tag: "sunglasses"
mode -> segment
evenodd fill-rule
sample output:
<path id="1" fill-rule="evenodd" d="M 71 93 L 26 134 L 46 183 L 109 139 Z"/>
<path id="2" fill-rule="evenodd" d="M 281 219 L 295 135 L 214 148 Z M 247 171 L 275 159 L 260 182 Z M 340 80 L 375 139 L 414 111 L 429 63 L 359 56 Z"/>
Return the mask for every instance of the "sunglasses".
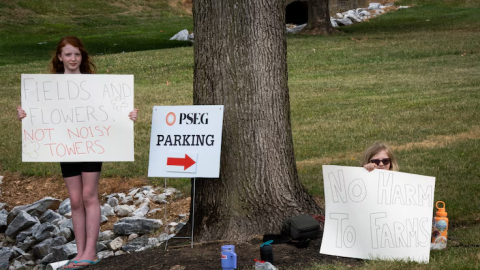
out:
<path id="1" fill-rule="evenodd" d="M 390 163 L 390 159 L 388 158 L 384 159 L 374 159 L 370 160 L 371 163 L 375 163 L 377 166 L 380 165 L 380 162 L 384 164 L 382 165 L 388 166 Z"/>

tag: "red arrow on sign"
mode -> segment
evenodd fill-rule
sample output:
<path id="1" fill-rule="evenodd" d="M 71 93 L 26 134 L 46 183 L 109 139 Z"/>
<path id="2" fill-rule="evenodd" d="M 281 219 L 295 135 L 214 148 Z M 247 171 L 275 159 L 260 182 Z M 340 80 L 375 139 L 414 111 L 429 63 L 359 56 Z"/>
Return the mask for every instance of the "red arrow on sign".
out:
<path id="1" fill-rule="evenodd" d="M 193 159 L 192 159 L 186 154 L 185 153 L 185 158 L 178 158 L 168 157 L 167 160 L 167 165 L 174 166 L 184 166 L 184 170 L 188 169 L 190 167 L 196 163 Z"/>

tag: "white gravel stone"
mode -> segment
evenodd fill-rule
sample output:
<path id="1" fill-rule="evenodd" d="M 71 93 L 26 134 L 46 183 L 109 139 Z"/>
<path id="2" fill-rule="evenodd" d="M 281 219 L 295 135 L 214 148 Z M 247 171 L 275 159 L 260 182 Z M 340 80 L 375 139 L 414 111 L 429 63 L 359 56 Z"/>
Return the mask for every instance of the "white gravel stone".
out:
<path id="1" fill-rule="evenodd" d="M 102 251 L 98 253 L 97 254 L 98 258 L 100 259 L 104 259 L 110 257 L 115 256 L 113 251 L 109 251 L 111 250 L 107 251 Z"/>
<path id="2" fill-rule="evenodd" d="M 130 206 L 126 205 L 120 205 L 115 208 L 115 210 L 116 214 L 121 217 L 125 217 L 131 215 L 133 212 L 132 208 Z"/>
<path id="3" fill-rule="evenodd" d="M 108 244 L 109 248 L 114 251 L 120 250 L 123 245 L 124 245 L 124 241 L 123 241 L 122 237 L 118 237 L 116 238 Z"/>

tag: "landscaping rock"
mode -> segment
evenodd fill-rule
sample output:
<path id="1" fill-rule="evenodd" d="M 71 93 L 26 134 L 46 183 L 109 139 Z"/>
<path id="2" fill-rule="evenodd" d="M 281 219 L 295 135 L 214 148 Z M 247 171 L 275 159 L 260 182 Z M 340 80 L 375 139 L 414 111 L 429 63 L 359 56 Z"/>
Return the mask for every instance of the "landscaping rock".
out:
<path id="1" fill-rule="evenodd" d="M 368 9 L 372 10 L 375 9 L 380 9 L 381 7 L 381 3 L 369 3 L 369 5 Z"/>
<path id="2" fill-rule="evenodd" d="M 340 26 L 343 26 L 352 25 L 353 23 L 350 19 L 346 18 L 342 19 L 335 19 L 336 23 Z"/>
<path id="3" fill-rule="evenodd" d="M 27 236 L 32 236 L 37 230 L 40 225 L 40 223 L 35 223 L 35 224 L 26 230 L 24 230 L 17 235 L 16 238 L 16 242 L 17 244 L 25 240 Z"/>
<path id="4" fill-rule="evenodd" d="M 51 249 L 54 247 L 63 245 L 67 242 L 65 238 L 60 236 L 60 237 L 51 238 L 47 239 L 40 243 L 36 245 L 32 248 L 33 250 L 34 255 L 38 258 L 42 258 L 51 253 Z"/>
<path id="5" fill-rule="evenodd" d="M 25 211 L 21 210 L 18 213 L 8 226 L 7 230 L 5 231 L 5 235 L 13 239 L 23 230 L 24 230 L 32 226 L 37 223 L 38 223 L 37 219 L 34 218 L 29 214 Z"/>
<path id="6" fill-rule="evenodd" d="M 116 251 L 120 249 L 121 249 L 124 244 L 124 242 L 122 238 L 120 237 L 118 237 L 111 241 L 108 246 L 110 250 Z"/>
<path id="7" fill-rule="evenodd" d="M 27 260 L 26 262 L 25 260 L 25 265 L 28 266 L 34 266 L 35 264 L 36 263 L 32 260 Z"/>
<path id="8" fill-rule="evenodd" d="M 113 194 L 105 195 L 104 196 L 108 199 L 109 199 L 113 197 L 118 196 L 117 193 L 111 193 Z"/>
<path id="9" fill-rule="evenodd" d="M 176 193 L 179 192 L 174 188 L 166 188 L 163 193 L 166 194 L 167 197 L 171 196 Z"/>
<path id="10" fill-rule="evenodd" d="M 114 253 L 115 256 L 120 256 L 121 255 L 128 254 L 122 250 L 119 250 Z"/>
<path id="11" fill-rule="evenodd" d="M 151 210 L 146 214 L 153 214 L 163 209 L 159 208 L 156 208 Z"/>
<path id="12" fill-rule="evenodd" d="M 105 244 L 101 242 L 97 242 L 96 247 L 96 251 L 97 253 L 108 249 L 108 246 Z"/>
<path id="13" fill-rule="evenodd" d="M 100 232 L 99 234 L 98 241 L 101 241 L 114 239 L 115 235 L 111 230 L 107 230 L 103 232 Z"/>
<path id="14" fill-rule="evenodd" d="M 143 238 L 137 238 L 127 243 L 127 244 L 122 247 L 122 250 L 128 252 L 137 251 L 140 249 L 144 250 L 148 248 L 154 247 L 160 244 L 160 243 L 157 238 L 145 238 L 141 237 Z"/>
<path id="15" fill-rule="evenodd" d="M 114 256 L 114 252 L 112 251 L 102 251 L 98 253 L 97 252 L 97 256 L 99 259 L 103 259 Z"/>
<path id="16" fill-rule="evenodd" d="M 17 260 L 14 260 L 11 266 L 15 269 L 21 269 L 25 267 L 25 265 L 21 262 Z"/>
<path id="17" fill-rule="evenodd" d="M 12 249 L 14 249 L 15 252 L 20 254 L 21 255 L 16 258 L 17 259 L 24 262 L 25 261 L 32 261 L 36 258 L 35 257 L 32 250 L 32 252 L 26 252 L 17 247 L 14 246 Z"/>
<path id="18" fill-rule="evenodd" d="M 33 216 L 40 217 L 45 212 L 49 209 L 56 209 L 58 208 L 60 204 L 60 200 L 50 197 L 46 197 L 44 198 L 31 204 L 22 206 L 18 206 L 12 209 L 8 216 L 8 223 L 12 222 L 15 217 L 22 211 L 24 211 Z"/>
<path id="19" fill-rule="evenodd" d="M 108 199 L 107 203 L 113 208 L 119 205 L 119 202 L 117 198 L 113 197 L 112 197 Z"/>
<path id="20" fill-rule="evenodd" d="M 40 258 L 40 264 L 47 264 L 55 262 L 53 253 L 50 253 L 48 254 L 42 258 Z"/>
<path id="21" fill-rule="evenodd" d="M 24 256 L 28 254 L 29 253 L 27 253 L 21 249 L 15 246 L 13 246 L 12 249 L 15 253 L 19 253 L 14 255 L 20 255 Z"/>
<path id="22" fill-rule="evenodd" d="M 74 232 L 73 223 L 72 219 L 66 219 L 64 220 L 60 222 L 59 222 L 58 226 L 60 230 L 62 230 L 66 228 L 70 229 L 73 233 Z"/>
<path id="23" fill-rule="evenodd" d="M 115 210 L 116 214 L 121 217 L 125 217 L 131 215 L 133 212 L 132 208 L 130 206 L 126 205 L 120 205 L 115 208 Z"/>
<path id="24" fill-rule="evenodd" d="M 139 207 L 136 211 L 135 210 L 132 214 L 133 217 L 145 217 L 145 216 L 148 212 L 149 211 L 149 207 L 147 206 L 141 206 L 143 207 Z"/>
<path id="25" fill-rule="evenodd" d="M 107 216 L 114 216 L 115 214 L 114 210 L 110 204 L 104 204 L 101 208 L 101 214 Z"/>
<path id="26" fill-rule="evenodd" d="M 60 205 L 59 209 L 59 214 L 64 215 L 67 213 L 71 212 L 71 207 L 70 198 L 66 198 Z"/>
<path id="27" fill-rule="evenodd" d="M 167 197 L 166 194 L 162 193 L 162 194 L 155 195 L 152 200 L 156 203 L 164 203 Z"/>
<path id="28" fill-rule="evenodd" d="M 134 205 L 138 205 L 144 203 L 144 200 L 147 198 L 140 198 L 134 202 Z"/>
<path id="29" fill-rule="evenodd" d="M 158 235 L 160 236 L 156 238 L 160 241 L 158 242 L 163 242 L 168 240 L 175 235 L 169 235 L 165 233 L 160 234 L 162 235 Z"/>
<path id="30" fill-rule="evenodd" d="M 33 235 L 36 240 L 40 242 L 48 238 L 50 238 L 56 235 L 60 230 L 54 225 L 48 222 L 41 224 L 34 233 Z"/>
<path id="31" fill-rule="evenodd" d="M 70 228 L 62 228 L 64 229 L 59 229 L 58 233 L 54 236 L 60 236 L 64 237 L 67 241 L 68 242 L 72 241 L 74 238 L 74 236 Z"/>
<path id="32" fill-rule="evenodd" d="M 133 197 L 131 196 L 127 196 L 121 201 L 123 204 L 127 204 L 133 201 Z"/>
<path id="33" fill-rule="evenodd" d="M 361 10 L 363 11 L 359 11 L 357 14 L 362 17 L 366 17 L 371 16 L 371 13 L 366 10 Z"/>
<path id="34" fill-rule="evenodd" d="M 129 235 L 128 240 L 129 241 L 133 240 L 134 239 L 139 237 L 139 235 L 134 233 L 133 233 Z"/>
<path id="35" fill-rule="evenodd" d="M 347 11 L 347 13 L 345 17 L 349 19 L 353 22 L 360 23 L 364 21 L 357 15 L 356 11 L 352 10 L 348 10 L 350 11 Z"/>
<path id="36" fill-rule="evenodd" d="M 76 244 L 67 243 L 67 244 L 51 248 L 51 252 L 53 256 L 53 261 L 58 261 L 67 260 L 73 258 L 77 253 L 77 249 Z"/>
<path id="37" fill-rule="evenodd" d="M 63 216 L 60 217 L 60 218 L 53 221 L 51 223 L 56 226 L 59 227 L 59 224 L 66 220 L 66 219 L 68 219 Z"/>
<path id="38" fill-rule="evenodd" d="M 49 222 L 51 223 L 56 220 L 62 218 L 62 216 L 54 211 L 50 209 L 48 209 L 39 219 L 41 223 Z"/>
<path id="39" fill-rule="evenodd" d="M 133 196 L 141 189 L 139 188 L 133 188 L 133 190 L 132 188 L 128 194 L 129 196 Z"/>
<path id="40" fill-rule="evenodd" d="M 0 233 L 4 233 L 6 231 L 7 227 L 7 217 L 9 217 L 5 214 L 0 214 Z"/>
<path id="41" fill-rule="evenodd" d="M 114 233 L 118 235 L 129 235 L 133 233 L 140 234 L 152 233 L 158 230 L 163 224 L 161 220 L 157 219 L 148 219 L 133 217 L 128 217 L 120 220 L 114 224 Z"/>
<path id="42" fill-rule="evenodd" d="M 17 247 L 25 251 L 27 251 L 33 246 L 38 243 L 36 240 L 33 236 L 28 236 L 21 242 L 17 243 Z"/>
<path id="43" fill-rule="evenodd" d="M 101 214 L 101 218 L 100 223 L 102 224 L 108 221 L 108 218 L 106 216 L 102 215 Z"/>
<path id="44" fill-rule="evenodd" d="M 9 262 L 14 256 L 14 251 L 9 248 L 5 248 L 5 247 L 0 249 L 0 270 L 7 269 L 9 269 Z"/>

